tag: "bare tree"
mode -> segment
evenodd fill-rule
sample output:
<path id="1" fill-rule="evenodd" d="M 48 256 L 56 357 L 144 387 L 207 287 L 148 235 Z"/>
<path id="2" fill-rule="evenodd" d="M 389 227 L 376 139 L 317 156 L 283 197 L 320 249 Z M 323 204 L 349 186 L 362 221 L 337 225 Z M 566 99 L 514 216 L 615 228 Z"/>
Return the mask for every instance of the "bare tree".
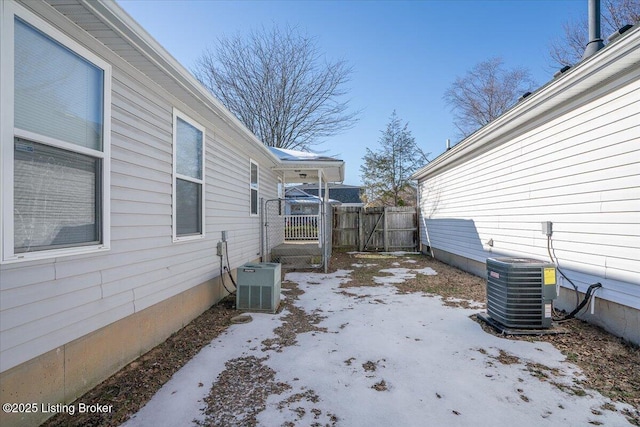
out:
<path id="1" fill-rule="evenodd" d="M 269 30 L 264 28 L 251 32 L 246 39 L 238 35 L 219 39 L 216 47 L 205 51 L 198 60 L 194 73 L 198 79 L 266 145 L 283 148 L 304 150 L 318 143 L 318 139 L 336 134 L 353 126 L 357 120 L 357 112 L 348 112 L 348 100 L 343 99 L 347 92 L 346 86 L 352 71 L 345 61 L 327 62 L 319 51 L 313 39 L 290 27 L 282 29 L 275 26 Z"/>
<path id="2" fill-rule="evenodd" d="M 420 167 L 428 163 L 428 156 L 416 145 L 415 140 L 408 128 L 408 123 L 402 124 L 394 111 L 387 126 L 379 140 L 381 148 L 375 152 L 367 148 L 361 168 L 362 178 L 365 189 L 365 197 L 368 205 L 381 206 L 414 206 L 416 199 L 416 190 L 409 179 L 412 173 Z"/>
<path id="3" fill-rule="evenodd" d="M 457 77 L 453 84 L 448 88 L 444 95 L 445 102 L 450 106 L 454 116 L 454 124 L 460 132 L 460 137 L 464 138 L 501 115 L 517 102 L 520 96 L 534 87 L 529 71 L 523 68 L 505 69 L 501 58 L 493 58 L 478 64 L 463 77 Z"/>
<path id="4" fill-rule="evenodd" d="M 557 68 L 561 68 L 565 66 L 571 66 L 577 63 L 581 60 L 588 42 L 588 20 L 586 14 L 587 9 L 585 1 L 585 14 L 582 20 L 566 22 L 563 26 L 563 35 L 550 43 L 549 52 L 549 61 L 552 67 Z M 604 0 L 601 11 L 602 15 L 601 20 L 601 33 L 606 44 L 606 37 L 627 24 L 636 24 L 640 19 L 640 0 Z"/>

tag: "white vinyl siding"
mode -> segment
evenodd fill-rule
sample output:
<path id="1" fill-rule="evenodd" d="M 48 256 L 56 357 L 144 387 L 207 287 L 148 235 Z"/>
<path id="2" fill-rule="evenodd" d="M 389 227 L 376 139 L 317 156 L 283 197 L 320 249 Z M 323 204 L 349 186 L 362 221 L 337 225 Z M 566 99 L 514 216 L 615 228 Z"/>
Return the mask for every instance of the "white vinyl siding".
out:
<path id="1" fill-rule="evenodd" d="M 231 119 L 203 104 L 201 99 L 176 84 L 158 84 L 163 72 L 157 70 L 154 79 L 127 63 L 122 57 L 141 63 L 147 60 L 141 55 L 131 56 L 123 46 L 122 56 L 105 47 L 105 42 L 128 46 L 116 33 L 98 40 L 43 2 L 26 2 L 27 6 L 69 36 L 112 66 L 112 88 L 106 95 L 110 98 L 110 186 L 104 190 L 110 191 L 111 251 L 0 265 L 0 332 L 3 337 L 0 350 L 0 371 L 3 371 L 208 281 L 219 275 L 219 258 L 215 256 L 215 248 L 223 230 L 227 232 L 229 241 L 229 261 L 232 268 L 257 259 L 260 253 L 260 218 L 246 215 L 250 208 L 247 192 L 247 167 L 250 157 L 264 166 L 260 168 L 261 194 L 268 198 L 276 198 L 277 174 L 271 169 L 275 162 L 262 147 L 229 123 Z M 173 244 L 173 107 L 202 126 L 206 135 L 203 159 L 204 199 L 203 237 L 186 244 Z M 97 36 L 110 31 L 97 20 L 86 24 Z M 94 18 L 90 14 L 78 12 L 79 7 L 64 8 L 69 17 L 75 11 L 83 20 Z M 10 144 L 13 151 L 13 136 L 9 135 Z M 3 113 L 6 104 L 3 90 Z M 11 2 L 2 2 L 2 8 Z"/>
<path id="2" fill-rule="evenodd" d="M 3 5 L 2 70 L 2 98 L 3 106 L 2 125 L 2 225 L 3 229 L 2 262 L 24 261 L 99 251 L 109 249 L 110 105 L 111 68 L 108 64 L 36 16 L 11 3 Z"/>
<path id="3" fill-rule="evenodd" d="M 546 236 L 541 232 L 541 221 L 553 221 L 553 244 L 560 266 L 568 269 L 583 291 L 588 284 L 605 279 L 606 284 L 598 297 L 639 309 L 640 244 L 640 82 L 637 78 L 624 86 L 551 120 L 528 132 L 419 182 L 423 225 L 422 242 L 432 247 L 481 262 L 488 257 L 507 255 L 527 256 L 548 260 Z M 486 243 L 493 239 L 493 248 Z"/>

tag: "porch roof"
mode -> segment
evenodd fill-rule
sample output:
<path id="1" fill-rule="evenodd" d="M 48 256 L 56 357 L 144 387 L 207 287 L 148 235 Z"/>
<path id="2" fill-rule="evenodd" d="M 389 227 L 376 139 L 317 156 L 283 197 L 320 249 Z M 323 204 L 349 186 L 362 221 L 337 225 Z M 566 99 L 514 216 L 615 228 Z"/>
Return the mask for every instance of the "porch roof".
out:
<path id="1" fill-rule="evenodd" d="M 272 153 L 281 160 L 280 165 L 272 167 L 273 169 L 282 172 L 286 181 L 292 183 L 302 182 L 306 183 L 313 182 L 317 182 L 320 178 L 325 182 L 342 182 L 344 179 L 344 161 L 331 157 L 322 155 L 315 153 L 298 151 L 273 147 L 269 147 Z"/>

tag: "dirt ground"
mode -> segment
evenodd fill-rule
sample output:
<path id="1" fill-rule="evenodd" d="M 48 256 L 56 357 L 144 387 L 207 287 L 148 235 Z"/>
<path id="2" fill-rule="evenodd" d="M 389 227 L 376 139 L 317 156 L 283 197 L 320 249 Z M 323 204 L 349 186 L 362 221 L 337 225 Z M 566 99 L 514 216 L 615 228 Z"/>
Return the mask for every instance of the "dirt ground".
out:
<path id="1" fill-rule="evenodd" d="M 81 397 L 79 401 L 99 402 L 104 405 L 113 405 L 112 413 L 96 414 L 59 414 L 48 421 L 44 426 L 118 426 L 132 416 L 185 364 L 231 324 L 231 318 L 239 314 L 233 308 L 234 300 L 226 299 L 210 309 L 158 346 L 139 358 Z M 548 341 L 566 355 L 568 361 L 579 366 L 586 377 L 581 386 L 596 390 L 613 400 L 630 404 L 636 409 L 625 414 L 631 425 L 640 426 L 640 349 L 590 324 L 575 319 L 562 324 L 569 332 L 565 334 L 530 337 L 502 336 L 506 339 L 535 340 Z M 433 276 L 420 275 L 396 286 L 401 293 L 419 292 L 442 296 L 443 304 L 468 308 L 486 301 L 485 280 L 461 271 L 423 255 L 409 255 L 415 262 L 415 268 L 430 267 L 438 273 Z M 352 279 L 345 287 L 362 286 L 377 286 L 372 279 L 374 275 L 381 276 L 380 269 L 394 268 L 397 256 L 384 254 L 335 253 L 331 263 L 332 270 L 344 269 L 353 270 Z M 312 314 L 306 315 L 290 303 L 284 303 L 280 309 L 287 308 L 294 321 L 284 323 L 291 325 L 291 329 L 276 330 L 276 339 L 263 342 L 266 347 L 277 350 L 279 346 L 293 345 L 297 334 L 313 329 L 318 321 Z M 494 330 L 480 322 L 486 332 L 496 334 Z M 266 371 L 263 376 L 270 380 L 272 374 Z M 209 413 L 216 412 L 209 401 Z M 290 292 L 295 290 L 295 284 L 289 284 Z M 214 388 L 226 382 L 219 379 Z M 245 364 L 257 361 L 244 361 Z"/>

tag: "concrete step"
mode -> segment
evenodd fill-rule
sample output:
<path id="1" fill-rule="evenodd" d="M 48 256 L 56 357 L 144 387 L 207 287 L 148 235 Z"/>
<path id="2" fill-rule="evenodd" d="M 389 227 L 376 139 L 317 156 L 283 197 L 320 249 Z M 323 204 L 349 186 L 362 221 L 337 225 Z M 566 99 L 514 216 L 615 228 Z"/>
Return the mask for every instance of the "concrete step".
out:
<path id="1" fill-rule="evenodd" d="M 322 255 L 283 255 L 276 260 L 281 263 L 283 268 L 293 269 L 294 268 L 314 268 L 322 266 Z M 277 261 L 275 260 L 272 253 L 272 261 Z"/>

